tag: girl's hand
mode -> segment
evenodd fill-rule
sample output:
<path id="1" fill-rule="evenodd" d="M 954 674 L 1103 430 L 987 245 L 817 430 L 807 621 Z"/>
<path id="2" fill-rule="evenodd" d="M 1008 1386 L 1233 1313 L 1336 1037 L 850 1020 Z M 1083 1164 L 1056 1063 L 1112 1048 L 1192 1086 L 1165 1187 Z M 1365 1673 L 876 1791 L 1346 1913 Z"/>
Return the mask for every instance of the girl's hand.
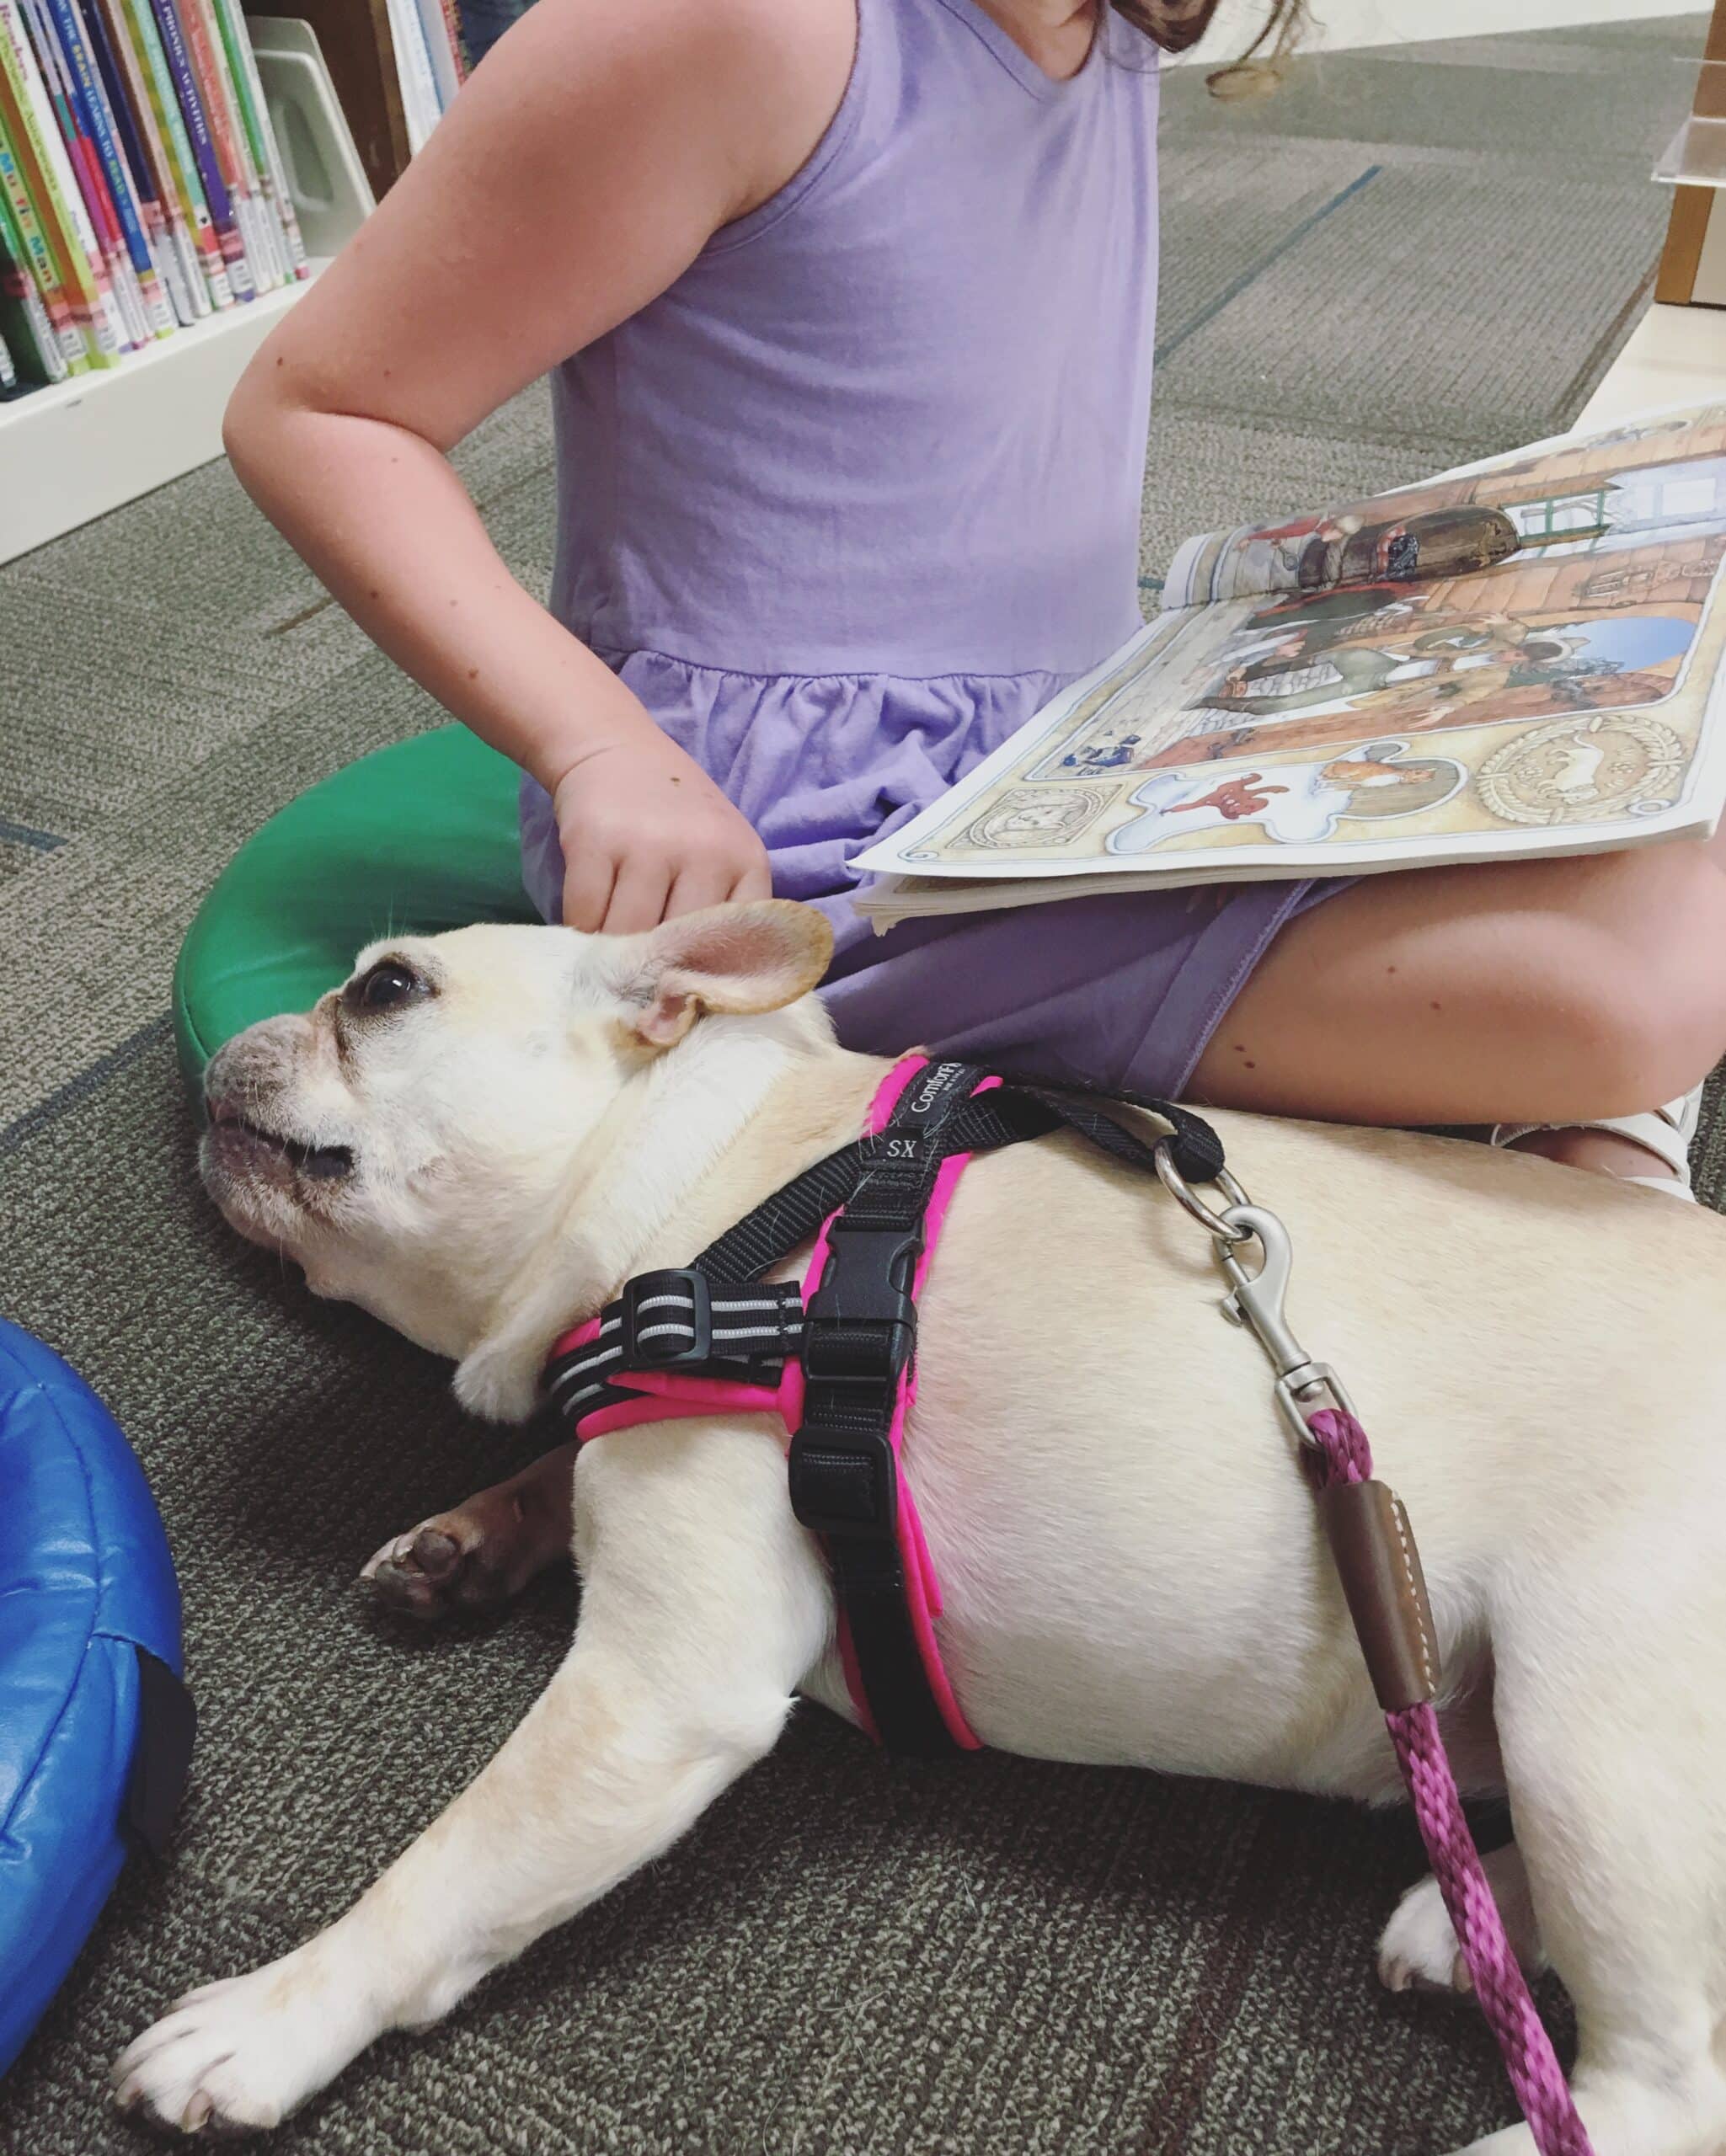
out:
<path id="1" fill-rule="evenodd" d="M 656 730 L 644 730 L 639 738 L 602 739 L 584 747 L 553 788 L 553 806 L 566 866 L 562 915 L 565 925 L 585 931 L 626 934 L 651 929 L 665 919 L 720 903 L 772 896 L 771 871 L 766 848 L 745 819 L 688 755 Z"/>

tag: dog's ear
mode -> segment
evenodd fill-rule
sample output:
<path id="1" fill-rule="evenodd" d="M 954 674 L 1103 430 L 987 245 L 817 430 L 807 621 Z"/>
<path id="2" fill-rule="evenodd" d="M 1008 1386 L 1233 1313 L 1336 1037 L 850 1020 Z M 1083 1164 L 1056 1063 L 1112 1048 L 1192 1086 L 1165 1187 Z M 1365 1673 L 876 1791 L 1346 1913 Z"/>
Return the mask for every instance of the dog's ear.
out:
<path id="1" fill-rule="evenodd" d="M 749 1014 L 780 1009 L 815 988 L 832 956 L 832 931 L 825 917 L 811 907 L 788 901 L 766 899 L 719 906 L 673 918 L 644 935 L 629 938 L 619 950 L 618 993 L 630 1010 L 629 1025 L 644 1043 L 665 1048 L 682 1038 L 703 1012 Z"/>

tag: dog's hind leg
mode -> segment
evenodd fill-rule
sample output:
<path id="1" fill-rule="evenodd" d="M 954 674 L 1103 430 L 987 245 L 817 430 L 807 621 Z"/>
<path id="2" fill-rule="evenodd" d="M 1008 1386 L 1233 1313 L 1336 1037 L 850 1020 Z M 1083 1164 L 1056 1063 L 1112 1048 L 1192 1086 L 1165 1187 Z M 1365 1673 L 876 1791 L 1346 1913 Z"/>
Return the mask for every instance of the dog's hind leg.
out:
<path id="1" fill-rule="evenodd" d="M 428 1620 L 493 1609 L 513 1598 L 551 1564 L 570 1556 L 573 1528 L 573 1485 L 577 1445 L 573 1442 L 558 1447 L 524 1470 L 446 1512 L 430 1518 L 382 1545 L 363 1566 L 361 1577 L 387 1609 Z"/>
<path id="2" fill-rule="evenodd" d="M 1575 1579 L 1531 1561 L 1493 1614 L 1498 1726 L 1517 1838 L 1544 1951 L 1572 1995 L 1579 2038 L 1572 2089 L 1597 2156 L 1719 2156 L 1726 2148 L 1726 2082 L 1716 2055 L 1726 1941 L 1726 1689 L 1720 1673 L 1720 1642 L 1726 1631 L 1714 1550 L 1702 1550 L 1687 1566 L 1670 1541 L 1663 1552 L 1638 1547 L 1633 1527 L 1622 1521 L 1619 1552 L 1595 1545 Z M 1533 2137 L 1525 2126 L 1479 2141 L 1464 2156 L 1533 2156 Z"/>

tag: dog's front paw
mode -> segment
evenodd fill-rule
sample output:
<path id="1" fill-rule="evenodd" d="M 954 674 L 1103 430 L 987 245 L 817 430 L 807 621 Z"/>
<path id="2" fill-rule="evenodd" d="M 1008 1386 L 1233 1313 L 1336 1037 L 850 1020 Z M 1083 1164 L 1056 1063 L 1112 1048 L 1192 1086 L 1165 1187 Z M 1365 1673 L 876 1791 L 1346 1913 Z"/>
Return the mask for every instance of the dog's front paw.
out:
<path id="1" fill-rule="evenodd" d="M 119 2057 L 111 2072 L 120 2108 L 180 2133 L 240 2133 L 271 2128 L 338 2073 L 377 2032 L 342 2011 L 302 1948 L 249 1974 L 208 1985 L 187 1995 Z"/>
<path id="2" fill-rule="evenodd" d="M 513 1423 L 526 1421 L 537 1404 L 542 1347 L 539 1336 L 544 1328 L 522 1325 L 505 1330 L 481 1343 L 457 1366 L 453 1382 L 456 1396 L 464 1407 L 483 1419 Z"/>

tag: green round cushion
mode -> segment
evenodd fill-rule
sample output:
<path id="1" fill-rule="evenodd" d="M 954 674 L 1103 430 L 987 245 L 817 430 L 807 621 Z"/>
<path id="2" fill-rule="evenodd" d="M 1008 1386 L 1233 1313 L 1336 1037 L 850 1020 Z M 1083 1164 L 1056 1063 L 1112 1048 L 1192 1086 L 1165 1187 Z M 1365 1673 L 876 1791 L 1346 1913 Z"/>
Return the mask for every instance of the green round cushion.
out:
<path id="1" fill-rule="evenodd" d="M 433 933 L 479 920 L 531 921 L 537 918 L 521 889 L 516 808 L 518 769 L 462 726 L 449 725 L 373 753 L 318 783 L 281 811 L 243 846 L 206 896 L 181 947 L 172 987 L 175 1034 L 183 1073 L 200 1097 L 206 1064 L 225 1041 L 259 1019 L 308 1007 L 347 975 L 360 947 L 389 933 Z"/>

